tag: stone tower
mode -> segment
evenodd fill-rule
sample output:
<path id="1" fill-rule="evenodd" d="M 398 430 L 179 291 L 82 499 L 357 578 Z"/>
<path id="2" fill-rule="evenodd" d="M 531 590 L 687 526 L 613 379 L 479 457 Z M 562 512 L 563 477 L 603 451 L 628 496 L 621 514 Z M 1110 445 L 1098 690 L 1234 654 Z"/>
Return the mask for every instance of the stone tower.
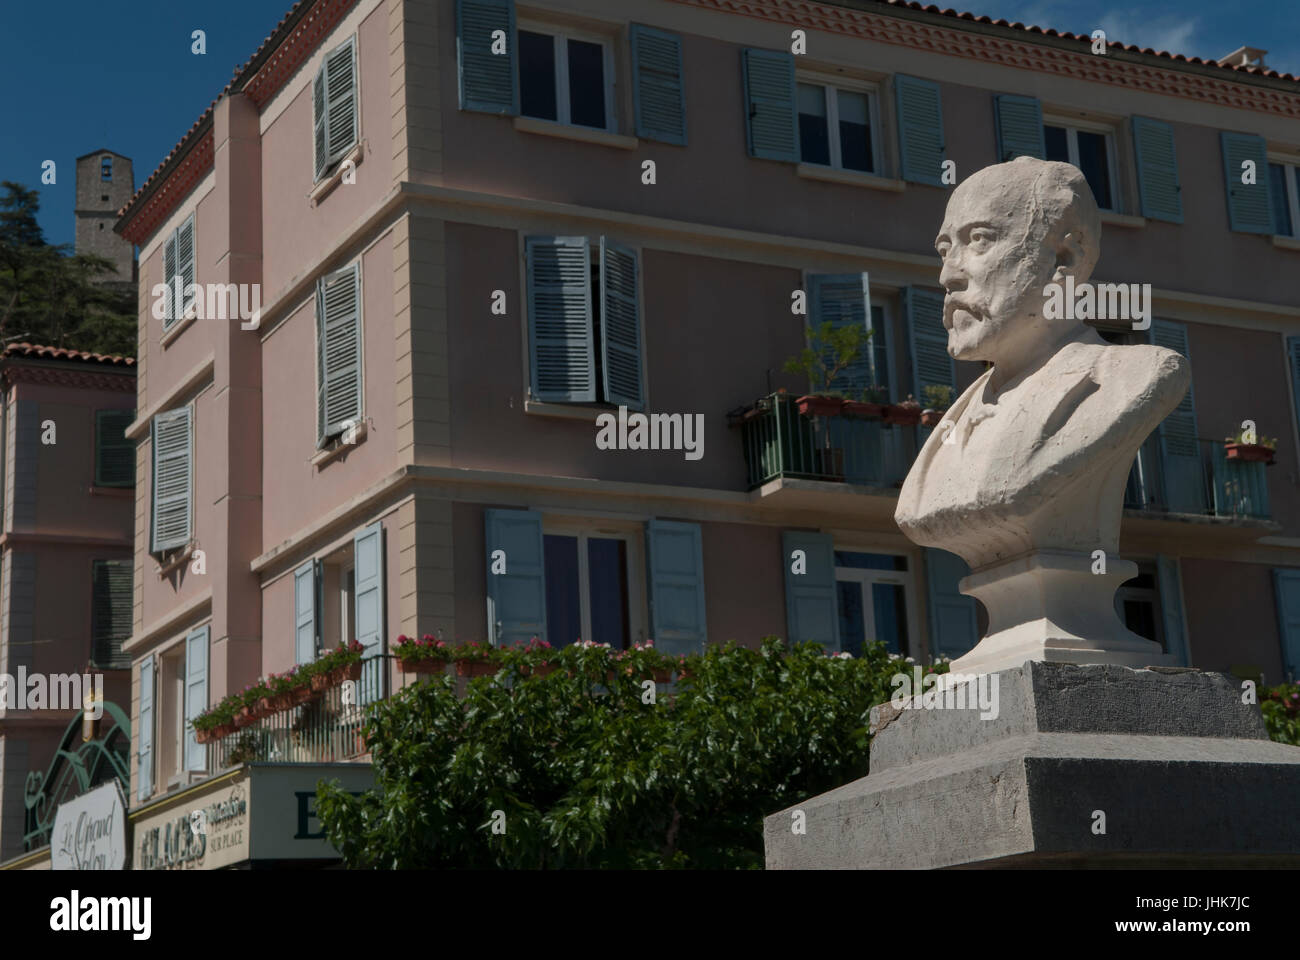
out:
<path id="1" fill-rule="evenodd" d="M 118 212 L 134 195 L 132 160 L 108 150 L 102 149 L 79 157 L 76 162 L 75 252 L 79 254 L 96 254 L 107 258 L 116 268 L 116 275 L 109 274 L 101 277 L 101 282 L 134 285 L 137 279 L 133 244 L 113 231 Z"/>

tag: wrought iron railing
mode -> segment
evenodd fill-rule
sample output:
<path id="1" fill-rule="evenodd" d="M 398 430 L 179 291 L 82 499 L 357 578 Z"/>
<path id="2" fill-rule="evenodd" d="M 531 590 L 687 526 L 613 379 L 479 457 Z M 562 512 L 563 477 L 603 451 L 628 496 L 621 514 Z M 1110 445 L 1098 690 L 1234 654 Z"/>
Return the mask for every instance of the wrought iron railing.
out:
<path id="1" fill-rule="evenodd" d="M 740 427 L 747 470 L 747 489 L 754 489 L 776 478 L 808 479 L 890 487 L 901 482 L 908 470 L 907 443 L 903 434 L 908 428 L 886 425 L 881 421 L 844 416 L 811 416 L 799 414 L 795 398 L 777 393 L 763 398 L 746 412 L 735 411 L 732 418 Z"/>
<path id="2" fill-rule="evenodd" d="M 1146 511 L 1203 515 L 1224 518 L 1269 519 L 1271 515 L 1265 463 L 1231 460 L 1227 458 L 1223 441 L 1197 439 L 1195 456 L 1161 456 L 1158 438 L 1154 438 L 1141 449 L 1130 473 L 1124 504 L 1126 508 Z"/>
<path id="3" fill-rule="evenodd" d="M 400 685 L 402 675 L 393 669 L 396 658 L 387 653 L 362 660 L 359 679 L 326 689 L 311 701 L 262 718 L 210 744 L 215 769 L 220 770 L 248 762 L 329 762 L 355 759 L 367 754 L 363 736 L 364 721 L 370 707 L 393 692 L 394 676 Z"/>

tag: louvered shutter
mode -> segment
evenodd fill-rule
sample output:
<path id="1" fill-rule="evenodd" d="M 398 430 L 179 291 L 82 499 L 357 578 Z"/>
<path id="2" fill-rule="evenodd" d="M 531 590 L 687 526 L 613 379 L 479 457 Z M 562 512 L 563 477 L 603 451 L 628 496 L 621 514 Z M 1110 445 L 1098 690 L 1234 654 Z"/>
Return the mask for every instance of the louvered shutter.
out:
<path id="1" fill-rule="evenodd" d="M 328 166 L 328 141 L 327 137 L 328 121 L 328 101 L 326 95 L 326 65 L 322 63 L 317 72 L 313 84 L 314 124 L 314 179 L 319 182 Z"/>
<path id="2" fill-rule="evenodd" d="M 857 359 L 836 377 L 832 387 L 858 399 L 862 391 L 874 384 L 872 342 L 868 337 L 872 327 L 869 322 L 870 308 L 869 275 L 865 272 L 849 274 L 812 274 L 808 277 L 810 326 L 815 330 L 828 320 L 836 330 L 847 326 L 857 327 L 861 334 Z M 826 349 L 825 363 L 833 365 L 837 362 L 832 350 Z"/>
<path id="3" fill-rule="evenodd" d="M 1197 439 L 1197 423 L 1194 402 L 1194 385 L 1190 385 L 1176 408 L 1160 423 L 1158 430 L 1166 506 L 1171 512 L 1200 514 L 1206 510 L 1205 476 Z M 1186 328 L 1182 323 L 1157 318 L 1152 321 L 1150 332 L 1152 344 L 1173 350 L 1189 358 Z"/>
<path id="4" fill-rule="evenodd" d="M 1300 680 L 1300 570 L 1283 568 L 1278 568 L 1273 571 L 1279 631 L 1281 639 L 1283 667 L 1289 682 Z"/>
<path id="5" fill-rule="evenodd" d="M 457 36 L 459 109 L 511 115 L 518 115 L 518 98 L 515 15 L 513 0 L 457 0 Z M 492 33 L 498 30 L 504 31 L 506 41 L 506 53 L 497 55 L 492 52 Z"/>
<path id="6" fill-rule="evenodd" d="M 133 731 L 136 743 L 138 763 L 137 778 L 138 783 L 137 798 L 142 801 L 148 799 L 153 791 L 153 753 L 154 713 L 153 709 L 154 677 L 154 659 L 152 655 L 143 660 L 140 667 L 139 710 L 137 729 Z"/>
<path id="7" fill-rule="evenodd" d="M 196 294 L 195 275 L 194 214 L 191 214 L 177 230 L 176 257 L 176 267 L 181 283 L 181 300 L 177 319 L 184 319 L 193 306 Z"/>
<path id="8" fill-rule="evenodd" d="M 1157 554 L 1157 583 L 1165 646 L 1165 652 L 1174 657 L 1176 666 L 1191 666 L 1189 647 L 1182 608 L 1182 597 L 1178 558 Z"/>
<path id="9" fill-rule="evenodd" d="M 192 407 L 185 407 L 156 415 L 152 427 L 153 475 L 152 479 L 153 523 L 152 552 L 157 553 L 166 550 L 185 546 L 190 540 L 192 529 L 192 492 L 193 468 Z"/>
<path id="10" fill-rule="evenodd" d="M 134 441 L 125 436 L 125 430 L 134 421 L 134 412 L 129 410 L 101 410 L 96 412 L 96 442 L 95 485 L 114 487 L 129 487 L 134 485 L 135 451 Z"/>
<path id="11" fill-rule="evenodd" d="M 1287 338 L 1287 348 L 1291 374 L 1291 384 L 1293 395 L 1293 402 L 1295 406 L 1297 426 L 1300 426 L 1300 336 L 1292 336 Z"/>
<path id="12" fill-rule="evenodd" d="M 358 130 L 357 78 L 354 36 L 330 52 L 324 62 L 326 77 L 325 92 L 328 99 L 327 114 L 328 165 L 332 165 L 342 159 L 357 142 Z"/>
<path id="13" fill-rule="evenodd" d="M 1221 132 L 1221 143 L 1225 176 L 1226 199 L 1231 230 L 1251 233 L 1270 234 L 1274 232 L 1266 142 L 1263 137 L 1239 133 Z M 1244 161 L 1254 161 L 1255 183 L 1247 184 L 1242 182 Z"/>
<path id="14" fill-rule="evenodd" d="M 943 132 L 943 121 L 940 89 L 937 83 L 900 74 L 894 77 L 894 85 L 900 156 L 900 175 L 903 180 L 943 187 L 942 174 L 946 143 Z"/>
<path id="15" fill-rule="evenodd" d="M 635 111 L 636 136 L 686 146 L 685 105 L 681 39 L 675 35 L 633 23 L 630 28 L 630 40 Z"/>
<path id="16" fill-rule="evenodd" d="M 92 571 L 92 654 L 95 665 L 102 668 L 124 668 L 130 665 L 129 657 L 124 656 L 121 649 L 122 643 L 131 636 L 133 621 L 133 573 L 132 562 L 128 560 L 95 560 Z"/>
<path id="17" fill-rule="evenodd" d="M 316 562 L 312 560 L 299 567 L 294 574 L 295 624 L 295 660 L 298 665 L 315 661 L 317 645 L 316 630 L 318 589 L 317 588 Z"/>
<path id="18" fill-rule="evenodd" d="M 743 86 L 746 96 L 746 129 L 749 154 L 758 158 L 795 162 L 799 160 L 798 122 L 795 95 L 795 71 L 793 55 L 787 52 L 745 48 L 742 53 Z"/>
<path id="19" fill-rule="evenodd" d="M 530 345 L 531 387 L 534 397 L 542 401 L 594 402 L 596 398 L 590 254 L 590 246 L 587 237 L 529 237 L 526 243 Z"/>
<path id="20" fill-rule="evenodd" d="M 931 385 L 943 385 L 953 389 L 952 400 L 956 399 L 955 363 L 948 352 L 948 333 L 942 322 L 944 296 L 939 292 L 918 287 L 905 287 L 903 302 L 908 331 L 914 398 L 924 404 L 924 388 Z"/>
<path id="21" fill-rule="evenodd" d="M 319 279 L 317 290 L 318 341 L 318 447 L 359 421 L 362 415 L 363 379 L 362 356 L 362 321 L 360 305 L 360 264 L 355 263 Z"/>
<path id="22" fill-rule="evenodd" d="M 364 705 L 382 698 L 384 691 L 383 660 L 374 659 L 384 653 L 384 637 L 386 604 L 384 538 L 382 523 L 376 522 L 354 535 L 354 638 L 363 646 L 363 659 L 371 662 L 363 664 L 358 703 Z"/>
<path id="23" fill-rule="evenodd" d="M 1035 98 L 1007 95 L 999 95 L 994 97 L 997 138 L 997 153 L 999 162 L 1007 162 L 1023 155 L 1045 160 L 1046 152 L 1040 102 Z"/>
<path id="24" fill-rule="evenodd" d="M 163 257 L 164 279 L 167 290 L 165 296 L 164 331 L 169 330 L 179 317 L 179 305 L 180 299 L 176 295 L 175 285 L 177 272 L 177 232 L 173 230 L 164 243 L 164 253 Z"/>
<path id="25" fill-rule="evenodd" d="M 1173 129 L 1169 124 L 1147 118 L 1134 116 L 1132 122 L 1140 198 L 1141 212 L 1144 217 L 1178 223 L 1184 222 Z"/>
<path id="26" fill-rule="evenodd" d="M 192 723 L 208 707 L 209 626 L 203 626 L 190 632 L 186 641 L 186 656 L 184 752 L 185 770 L 192 772 L 204 772 L 207 766 L 207 750 L 205 745 L 198 743 Z"/>
<path id="27" fill-rule="evenodd" d="M 601 336 L 603 352 L 603 384 L 605 398 L 608 402 L 639 410 L 643 407 L 643 388 L 641 338 L 638 291 L 638 263 L 635 251 L 606 240 L 603 236 L 600 241 Z"/>
<path id="28" fill-rule="evenodd" d="M 784 569 L 788 639 L 791 644 L 812 641 L 820 643 L 830 652 L 841 652 L 833 539 L 830 534 L 788 531 L 783 534 L 782 562 Z M 802 551 L 803 557 L 796 559 L 795 551 Z"/>
<path id="29" fill-rule="evenodd" d="M 486 590 L 489 639 L 495 646 L 509 646 L 527 642 L 533 637 L 547 641 L 546 589 L 544 539 L 541 514 L 533 511 L 489 509 L 484 511 L 487 570 Z"/>
<path id="30" fill-rule="evenodd" d="M 672 656 L 702 652 L 707 638 L 707 628 L 703 573 L 701 528 L 699 524 L 672 521 L 652 520 L 647 523 L 647 562 L 651 634 L 657 649 Z"/>
<path id="31" fill-rule="evenodd" d="M 976 602 L 974 598 L 962 594 L 959 589 L 960 580 L 970 573 L 969 567 L 961 557 L 941 549 L 925 548 L 923 552 L 925 560 L 931 655 L 955 658 L 971 650 L 979 642 Z"/>

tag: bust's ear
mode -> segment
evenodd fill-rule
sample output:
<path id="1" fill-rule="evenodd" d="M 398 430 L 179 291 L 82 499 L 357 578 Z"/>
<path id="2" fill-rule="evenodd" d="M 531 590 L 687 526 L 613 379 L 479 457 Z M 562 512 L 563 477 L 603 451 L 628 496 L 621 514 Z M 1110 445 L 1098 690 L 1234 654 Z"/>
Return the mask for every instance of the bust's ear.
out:
<path id="1" fill-rule="evenodd" d="M 1085 253 L 1082 238 L 1078 230 L 1073 230 L 1066 233 L 1059 242 L 1056 253 L 1056 265 L 1053 275 L 1053 282 L 1062 283 L 1067 275 L 1074 277 L 1076 282 L 1081 282 L 1087 278 L 1081 275 Z"/>

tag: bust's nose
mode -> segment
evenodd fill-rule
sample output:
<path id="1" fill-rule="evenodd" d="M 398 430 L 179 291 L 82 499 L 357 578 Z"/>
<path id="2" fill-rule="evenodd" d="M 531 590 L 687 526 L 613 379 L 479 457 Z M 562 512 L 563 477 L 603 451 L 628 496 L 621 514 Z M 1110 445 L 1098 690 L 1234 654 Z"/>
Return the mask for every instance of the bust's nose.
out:
<path id="1" fill-rule="evenodd" d="M 955 250 L 950 250 L 948 256 L 944 259 L 940 274 L 940 283 L 948 293 L 966 290 L 968 282 L 967 274 L 961 263 L 961 254 Z"/>

